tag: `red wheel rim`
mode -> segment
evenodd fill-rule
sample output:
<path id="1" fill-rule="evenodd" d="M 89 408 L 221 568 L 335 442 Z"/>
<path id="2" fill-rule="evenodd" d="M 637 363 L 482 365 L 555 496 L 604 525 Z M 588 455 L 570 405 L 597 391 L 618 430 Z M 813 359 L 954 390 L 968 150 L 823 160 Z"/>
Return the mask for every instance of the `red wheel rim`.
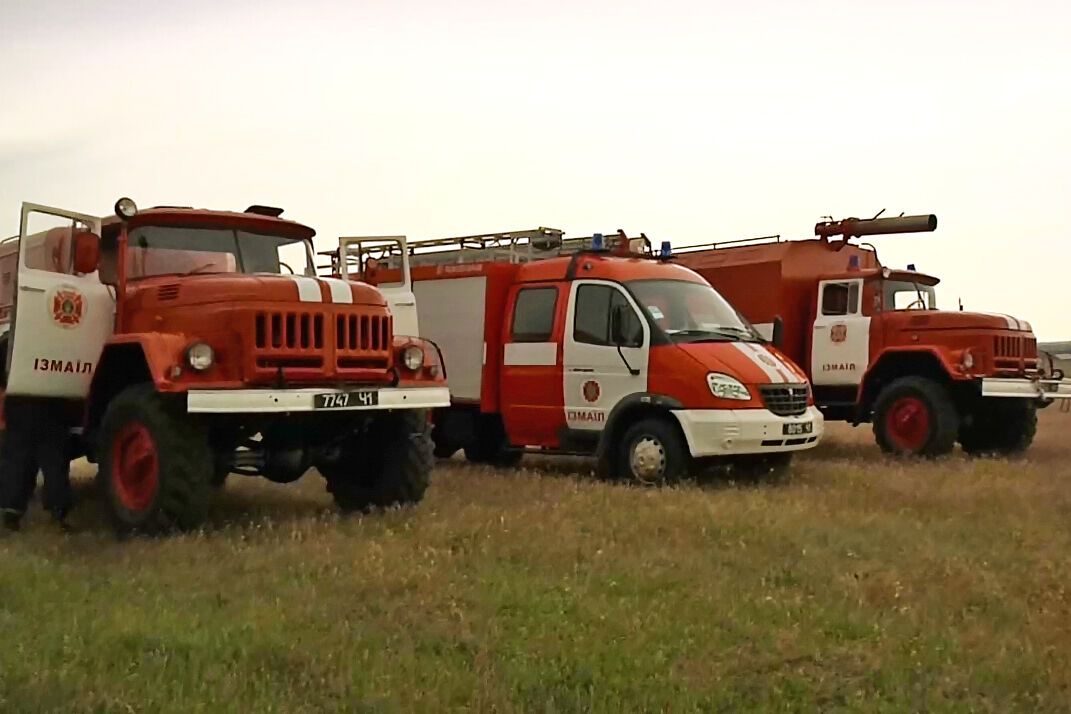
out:
<path id="1" fill-rule="evenodd" d="M 929 438 L 931 421 L 929 408 L 924 401 L 917 397 L 902 397 L 894 402 L 889 409 L 886 417 L 887 433 L 890 440 L 899 450 L 909 452 L 919 452 L 924 448 Z"/>
<path id="2" fill-rule="evenodd" d="M 159 465 L 156 444 L 147 428 L 142 424 L 134 422 L 124 425 L 113 443 L 112 480 L 117 497 L 124 508 L 133 511 L 143 511 L 149 508 L 157 492 L 159 479 Z"/>

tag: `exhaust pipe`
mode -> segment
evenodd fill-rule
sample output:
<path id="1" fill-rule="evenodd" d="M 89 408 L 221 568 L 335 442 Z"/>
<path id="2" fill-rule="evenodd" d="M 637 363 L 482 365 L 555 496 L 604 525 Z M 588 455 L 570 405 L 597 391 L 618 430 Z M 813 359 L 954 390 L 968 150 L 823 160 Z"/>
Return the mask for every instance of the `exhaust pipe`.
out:
<path id="1" fill-rule="evenodd" d="M 937 216 L 932 214 L 868 219 L 848 218 L 843 220 L 822 222 L 815 225 L 815 235 L 825 239 L 835 236 L 842 236 L 846 239 L 861 236 L 908 233 L 931 232 L 937 228 Z"/>

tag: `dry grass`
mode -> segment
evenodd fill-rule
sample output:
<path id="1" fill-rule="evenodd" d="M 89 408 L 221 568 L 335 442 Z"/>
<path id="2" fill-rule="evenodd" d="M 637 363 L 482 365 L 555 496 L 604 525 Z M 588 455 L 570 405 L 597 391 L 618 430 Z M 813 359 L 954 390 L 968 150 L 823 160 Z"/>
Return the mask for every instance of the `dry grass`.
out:
<path id="1" fill-rule="evenodd" d="M 38 511 L 25 533 L 0 540 L 0 711 L 290 712 L 321 711 L 650 711 L 654 710 L 1067 711 L 1071 704 L 1071 415 L 1044 412 L 1041 437 L 1028 459 L 1018 462 L 951 459 L 929 465 L 882 459 L 865 431 L 840 428 L 784 482 L 683 488 L 660 492 L 603 484 L 569 474 L 586 463 L 536 462 L 520 473 L 444 464 L 421 507 L 357 519 L 338 519 L 315 477 L 288 488 L 255 481 L 230 484 L 204 533 L 177 538 L 118 543 L 107 534 L 97 503 L 89 499 L 75 515 L 80 532 L 67 538 L 51 531 Z"/>

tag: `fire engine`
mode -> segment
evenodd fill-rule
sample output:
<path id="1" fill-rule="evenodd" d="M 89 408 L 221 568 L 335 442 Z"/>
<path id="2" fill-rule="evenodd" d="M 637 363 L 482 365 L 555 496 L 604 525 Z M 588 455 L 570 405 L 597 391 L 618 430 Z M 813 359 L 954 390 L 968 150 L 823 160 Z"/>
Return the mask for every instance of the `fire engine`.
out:
<path id="1" fill-rule="evenodd" d="M 98 463 L 98 479 L 118 530 L 150 532 L 192 527 L 202 520 L 212 489 L 230 474 L 259 475 L 281 484 L 295 481 L 313 466 L 320 471 L 339 508 L 349 510 L 419 501 L 425 492 L 433 462 L 428 410 L 450 403 L 438 353 L 413 334 L 400 333 L 381 291 L 360 282 L 316 278 L 311 227 L 280 218 L 281 209 L 255 205 L 240 213 L 160 206 L 141 211 L 125 197 L 107 219 L 29 203 L 22 205 L 19 235 L 0 243 L 0 350 L 4 396 L 63 400 L 70 408 L 75 441 L 72 455 Z"/>
<path id="2" fill-rule="evenodd" d="M 814 447 L 824 428 L 803 372 L 761 338 L 711 286 L 691 270 L 640 253 L 637 244 L 611 255 L 601 234 L 563 246 L 563 231 L 542 228 L 529 231 L 487 234 L 414 243 L 410 250 L 411 275 L 403 275 L 398 248 L 378 252 L 371 247 L 333 258 L 333 271 L 357 270 L 366 281 L 410 286 L 416 299 L 421 335 L 440 346 L 449 372 L 452 405 L 433 411 L 435 454 L 447 458 L 461 449 L 471 462 L 515 465 L 525 452 L 596 455 L 601 472 L 653 484 L 671 482 L 687 473 L 694 460 L 730 461 L 748 469 L 784 468 L 793 452 Z"/>
<path id="3" fill-rule="evenodd" d="M 817 403 L 827 419 L 872 423 L 876 441 L 884 451 L 904 455 L 941 455 L 951 451 L 957 441 L 971 454 L 1014 454 L 1028 449 L 1036 429 L 1036 409 L 1071 396 L 1071 383 L 1053 378 L 1039 362 L 1036 340 L 1029 323 L 1009 315 L 937 310 L 935 286 L 940 281 L 909 266 L 905 271 L 881 265 L 874 247 L 850 241 L 861 236 L 934 231 L 938 220 L 933 215 L 823 221 L 815 226 L 815 240 L 782 240 L 777 236 L 681 248 L 676 261 L 698 272 L 731 301 L 761 331 L 808 372 Z"/>

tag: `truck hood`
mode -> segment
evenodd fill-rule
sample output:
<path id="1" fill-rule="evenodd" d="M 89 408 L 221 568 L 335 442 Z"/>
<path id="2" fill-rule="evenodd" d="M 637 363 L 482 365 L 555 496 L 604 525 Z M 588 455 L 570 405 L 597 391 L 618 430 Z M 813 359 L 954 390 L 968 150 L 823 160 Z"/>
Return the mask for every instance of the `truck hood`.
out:
<path id="1" fill-rule="evenodd" d="M 777 383 L 802 383 L 807 381 L 802 371 L 790 360 L 774 347 L 758 343 L 742 342 L 704 342 L 700 343 L 683 343 L 675 345 L 710 371 L 723 373 L 734 377 L 746 385 L 755 385 Z"/>
<path id="2" fill-rule="evenodd" d="M 226 302 L 285 302 L 350 304 L 372 306 L 386 306 L 385 298 L 377 289 L 368 284 L 331 278 L 312 278 L 300 276 L 265 274 L 210 274 L 183 276 L 159 276 L 130 283 L 131 297 L 138 299 L 144 307 L 179 307 Z"/>
<path id="3" fill-rule="evenodd" d="M 1011 330 L 1025 332 L 1032 332 L 1031 325 L 1025 321 L 1005 314 L 930 310 L 910 310 L 884 313 L 884 320 L 887 326 L 914 331 L 945 330 Z"/>

